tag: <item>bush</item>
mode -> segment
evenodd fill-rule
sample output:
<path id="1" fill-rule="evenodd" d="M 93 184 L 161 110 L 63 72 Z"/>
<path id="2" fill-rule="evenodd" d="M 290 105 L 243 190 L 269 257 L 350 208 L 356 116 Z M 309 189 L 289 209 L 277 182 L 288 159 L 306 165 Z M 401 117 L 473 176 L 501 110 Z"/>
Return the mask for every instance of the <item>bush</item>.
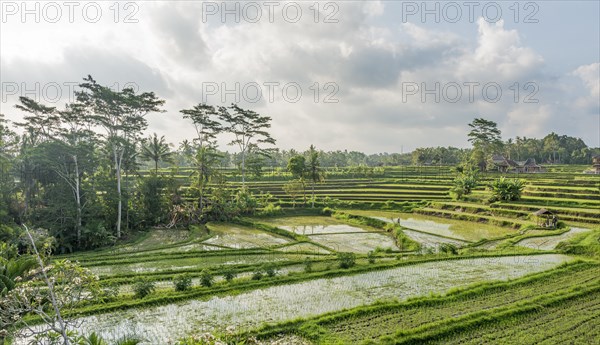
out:
<path id="1" fill-rule="evenodd" d="M 155 283 L 146 279 L 141 279 L 136 282 L 133 287 L 134 292 L 136 297 L 139 298 L 143 298 L 155 291 Z"/>
<path id="2" fill-rule="evenodd" d="M 458 254 L 458 250 L 457 250 L 456 246 L 453 245 L 448 243 L 442 243 L 439 248 L 439 251 L 442 253 L 451 254 L 455 255 Z"/>
<path id="3" fill-rule="evenodd" d="M 213 284 L 213 277 L 211 273 L 206 270 L 202 270 L 200 274 L 200 282 L 201 286 L 207 287 L 211 287 Z"/>
<path id="4" fill-rule="evenodd" d="M 340 260 L 339 265 L 340 268 L 346 269 L 354 266 L 356 261 L 356 255 L 353 253 L 338 253 L 338 259 Z"/>
<path id="5" fill-rule="evenodd" d="M 192 285 L 192 280 L 188 273 L 177 277 L 173 282 L 175 289 L 175 291 L 186 291 L 190 289 Z"/>
<path id="6" fill-rule="evenodd" d="M 504 176 L 493 182 L 490 186 L 493 196 L 494 200 L 507 201 L 515 201 L 520 199 L 522 192 L 525 187 L 524 181 L 517 179 L 506 179 Z"/>
<path id="7" fill-rule="evenodd" d="M 270 216 L 277 215 L 281 213 L 282 213 L 282 207 L 271 202 L 269 202 L 263 207 L 259 213 L 260 216 Z"/>
<path id="8" fill-rule="evenodd" d="M 465 172 L 461 172 L 453 181 L 453 186 L 450 190 L 450 194 L 452 198 L 456 200 L 460 200 L 465 195 L 471 194 L 472 190 L 476 187 L 479 180 L 477 174 L 474 170 L 470 170 Z"/>
<path id="9" fill-rule="evenodd" d="M 276 276 L 277 272 L 276 267 L 272 265 L 267 265 L 264 267 L 264 271 L 268 277 L 272 277 Z"/>
<path id="10" fill-rule="evenodd" d="M 312 261 L 310 259 L 306 258 L 304 262 L 305 266 L 304 270 L 307 274 L 308 273 L 312 272 Z"/>
<path id="11" fill-rule="evenodd" d="M 228 269 L 224 271 L 223 274 L 224 279 L 228 282 L 231 282 L 237 276 L 236 272 L 230 269 Z"/>
<path id="12" fill-rule="evenodd" d="M 334 214 L 335 212 L 335 210 L 329 207 L 326 207 L 322 209 L 322 214 L 326 216 L 330 216 Z"/>
<path id="13" fill-rule="evenodd" d="M 112 284 L 107 284 L 102 286 L 101 288 L 100 297 L 103 301 L 110 301 L 114 300 L 118 297 L 119 291 L 119 285 L 115 283 L 110 283 Z"/>
<path id="14" fill-rule="evenodd" d="M 251 279 L 254 280 L 261 280 L 263 278 L 264 274 L 262 268 L 260 268 L 253 272 Z"/>
<path id="15" fill-rule="evenodd" d="M 369 251 L 367 256 L 368 260 L 368 261 L 370 264 L 374 264 L 376 260 L 375 255 L 376 254 L 372 251 Z"/>
<path id="16" fill-rule="evenodd" d="M 396 202 L 392 200 L 388 200 L 384 203 L 383 208 L 386 209 L 391 209 L 395 208 L 396 204 Z"/>

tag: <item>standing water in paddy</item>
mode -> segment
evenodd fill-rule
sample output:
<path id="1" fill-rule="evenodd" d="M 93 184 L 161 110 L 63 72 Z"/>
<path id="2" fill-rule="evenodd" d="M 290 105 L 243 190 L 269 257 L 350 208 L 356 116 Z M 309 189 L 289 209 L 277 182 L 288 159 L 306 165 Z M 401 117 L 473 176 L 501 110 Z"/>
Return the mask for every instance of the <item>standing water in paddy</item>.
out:
<path id="1" fill-rule="evenodd" d="M 237 330 L 249 329 L 264 323 L 278 322 L 293 318 L 311 316 L 372 303 L 378 300 L 403 300 L 412 297 L 444 292 L 455 287 L 462 287 L 482 281 L 513 279 L 528 274 L 551 269 L 571 259 L 562 255 L 539 255 L 451 260 L 418 264 L 390 269 L 328 279 L 320 279 L 294 284 L 269 287 L 231 296 L 213 297 L 204 301 L 196 300 L 139 310 L 119 311 L 109 314 L 82 318 L 82 330 L 95 330 L 112 340 L 125 335 L 133 328 L 151 344 L 164 344 L 169 339 L 175 339 L 192 332 L 219 331 L 228 326 L 235 326 Z"/>

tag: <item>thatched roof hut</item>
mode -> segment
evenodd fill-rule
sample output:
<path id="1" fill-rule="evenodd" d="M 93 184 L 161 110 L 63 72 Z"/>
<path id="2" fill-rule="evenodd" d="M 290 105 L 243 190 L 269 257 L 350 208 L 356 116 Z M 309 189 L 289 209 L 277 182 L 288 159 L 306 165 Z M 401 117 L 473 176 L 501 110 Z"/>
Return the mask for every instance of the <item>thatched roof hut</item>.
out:
<path id="1" fill-rule="evenodd" d="M 536 218 L 536 222 L 538 226 L 545 228 L 556 228 L 558 221 L 558 219 L 555 214 L 551 211 L 544 208 L 543 208 L 539 210 L 533 213 L 533 214 Z"/>

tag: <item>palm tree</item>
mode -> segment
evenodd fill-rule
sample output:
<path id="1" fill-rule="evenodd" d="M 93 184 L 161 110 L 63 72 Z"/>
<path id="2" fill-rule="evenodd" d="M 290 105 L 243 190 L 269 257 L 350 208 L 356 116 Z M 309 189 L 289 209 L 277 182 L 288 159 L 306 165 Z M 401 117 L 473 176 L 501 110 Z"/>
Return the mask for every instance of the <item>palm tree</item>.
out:
<path id="1" fill-rule="evenodd" d="M 218 161 L 222 156 L 218 154 L 214 148 L 210 146 L 200 146 L 195 157 L 194 163 L 196 170 L 193 174 L 197 174 L 197 179 L 196 183 L 200 192 L 199 205 L 200 210 L 202 210 L 204 206 L 203 200 L 204 198 L 204 190 L 212 178 L 216 173 L 215 167 Z"/>
<path id="2" fill-rule="evenodd" d="M 159 161 L 172 162 L 173 151 L 170 151 L 169 144 L 165 140 L 164 136 L 158 137 L 155 132 L 149 139 L 147 139 L 142 147 L 141 157 L 145 159 L 154 161 L 155 165 L 155 173 L 158 169 L 158 165 Z"/>
<path id="3" fill-rule="evenodd" d="M 306 166 L 307 174 L 312 183 L 311 188 L 312 186 L 312 206 L 314 209 L 315 197 L 315 184 L 324 180 L 324 174 L 320 165 L 319 156 L 319 152 L 315 149 L 314 145 L 310 145 L 308 160 Z"/>

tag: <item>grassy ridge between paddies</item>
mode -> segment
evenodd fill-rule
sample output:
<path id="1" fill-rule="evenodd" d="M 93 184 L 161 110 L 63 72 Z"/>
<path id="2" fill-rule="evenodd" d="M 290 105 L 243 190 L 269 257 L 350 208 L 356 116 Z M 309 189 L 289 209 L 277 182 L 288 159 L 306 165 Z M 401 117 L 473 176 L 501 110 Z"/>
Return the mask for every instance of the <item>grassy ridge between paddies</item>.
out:
<path id="1" fill-rule="evenodd" d="M 326 248 L 335 249 L 336 239 L 343 240 L 349 238 L 348 243 L 352 243 L 351 237 L 355 237 L 357 244 L 363 236 L 376 236 L 383 241 L 378 241 L 377 238 L 367 239 L 371 241 L 365 243 L 366 247 L 362 251 L 379 249 L 383 250 L 388 249 L 393 252 L 406 251 L 414 251 L 418 249 L 418 244 L 404 235 L 398 227 L 376 219 L 354 215 L 341 211 L 335 211 L 327 208 L 322 211 L 325 216 L 313 216 L 309 217 L 303 216 L 280 217 L 269 219 L 259 219 L 257 221 L 283 231 L 288 231 L 289 233 L 309 239 L 313 243 L 318 244 L 322 242 L 321 246 Z M 389 237 L 395 241 L 396 249 L 388 245 L 384 242 Z M 339 243 L 340 252 L 344 248 L 351 250 L 351 246 L 343 246 L 343 243 Z M 344 237 L 339 237 L 343 235 L 348 235 Z M 326 236 L 328 240 L 324 240 Z"/>
<path id="2" fill-rule="evenodd" d="M 363 216 L 341 211 L 332 212 L 332 213 L 332 217 L 346 221 L 350 223 L 369 226 L 384 230 L 392 233 L 396 241 L 397 247 L 404 251 L 415 251 L 420 249 L 420 244 L 413 240 L 405 234 L 404 234 L 400 225 L 396 224 L 391 224 L 387 222 L 369 217 Z M 331 211 L 326 210 L 323 212 L 331 212 Z"/>
<path id="3" fill-rule="evenodd" d="M 311 341 L 315 344 L 342 344 L 375 343 L 389 336 L 388 340 L 398 339 L 401 334 L 405 339 L 408 334 L 419 334 L 415 330 L 431 328 L 431 325 L 450 324 L 460 318 L 470 318 L 481 311 L 518 306 L 544 296 L 549 297 L 562 296 L 579 290 L 594 289 L 600 287 L 600 264 L 579 261 L 567 264 L 550 271 L 534 274 L 511 281 L 489 283 L 485 282 L 462 289 L 456 289 L 443 296 L 423 297 L 401 302 L 381 303 L 369 306 L 363 306 L 345 311 L 329 314 L 306 320 L 299 319 L 276 325 L 266 326 L 252 333 L 262 338 L 270 338 L 279 334 L 293 333 Z"/>
<path id="4" fill-rule="evenodd" d="M 545 236 L 530 236 L 526 238 L 515 241 L 514 245 L 522 246 L 534 249 L 543 250 L 552 250 L 556 248 L 561 242 L 566 241 L 576 236 L 581 233 L 585 233 L 590 231 L 590 229 L 582 228 L 577 228 L 573 227 L 571 228 L 567 228 L 567 231 L 562 232 L 555 235 Z"/>
<path id="5" fill-rule="evenodd" d="M 390 211 L 360 210 L 346 211 L 352 214 L 381 219 L 385 219 L 388 221 L 396 220 L 400 217 L 402 227 L 431 234 L 442 237 L 470 242 L 476 242 L 485 239 L 495 239 L 500 238 L 517 233 L 514 229 L 483 223 L 450 219 L 440 219 L 439 217 Z"/>
<path id="6" fill-rule="evenodd" d="M 458 210 L 472 214 L 476 214 L 488 216 L 493 216 L 522 219 L 523 220 L 534 220 L 533 212 L 538 211 L 541 207 L 515 204 L 501 203 L 497 203 L 489 205 L 485 205 L 462 202 L 436 202 L 429 204 L 431 208 L 446 210 Z M 553 207 L 544 207 L 558 215 L 560 220 L 587 223 L 600 223 L 600 210 L 584 209 L 579 208 Z"/>
<path id="7" fill-rule="evenodd" d="M 562 250 L 567 253 L 571 254 L 588 256 L 596 259 L 600 259 L 600 224 L 596 228 L 589 232 L 582 233 L 567 241 L 560 243 L 557 248 Z"/>

